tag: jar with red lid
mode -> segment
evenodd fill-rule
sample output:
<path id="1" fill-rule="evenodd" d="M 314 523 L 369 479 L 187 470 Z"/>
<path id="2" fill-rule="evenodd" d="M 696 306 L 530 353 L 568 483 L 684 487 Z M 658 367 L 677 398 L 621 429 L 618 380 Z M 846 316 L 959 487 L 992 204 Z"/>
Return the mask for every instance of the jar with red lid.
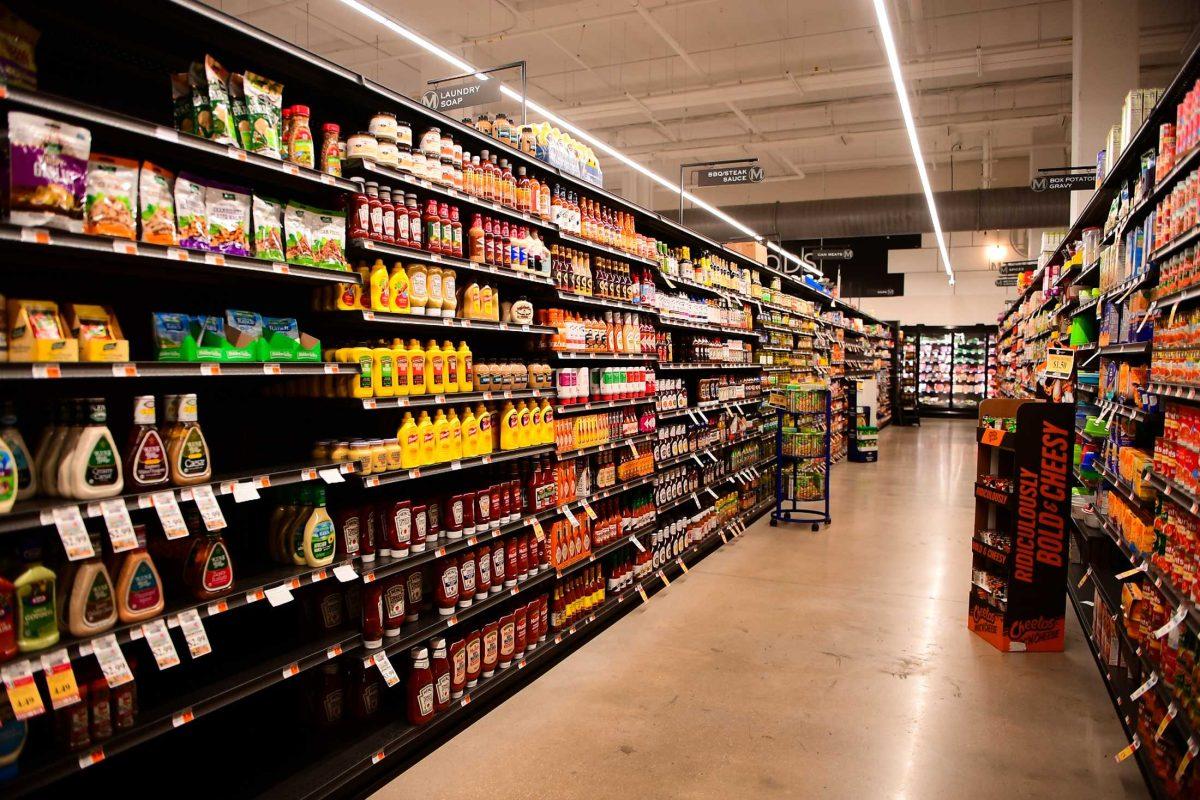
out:
<path id="1" fill-rule="evenodd" d="M 393 557 L 404 557 L 410 554 L 412 535 L 412 515 L 411 500 L 399 500 L 392 503 L 387 528 L 389 544 Z"/>
<path id="2" fill-rule="evenodd" d="M 491 589 L 491 550 L 485 545 L 475 552 L 474 557 L 476 561 L 476 585 L 475 600 L 481 600 L 487 597 Z"/>
<path id="3" fill-rule="evenodd" d="M 370 204 L 363 181 L 355 179 L 356 189 L 349 199 L 348 236 L 352 239 L 363 239 L 370 238 Z"/>
<path id="4" fill-rule="evenodd" d="M 515 633 L 514 644 L 514 657 L 518 658 L 522 656 L 526 649 L 527 627 L 527 607 L 523 605 L 517 607 L 514 612 L 514 629 Z"/>
<path id="5" fill-rule="evenodd" d="M 400 572 L 385 578 L 382 582 L 383 635 L 387 637 L 394 637 L 400 635 L 402 626 L 406 619 L 406 593 L 405 576 Z"/>
<path id="6" fill-rule="evenodd" d="M 499 624 L 499 641 L 498 668 L 505 669 L 511 665 L 515 649 L 516 634 L 515 625 L 515 613 L 511 612 L 501 617 Z"/>
<path id="7" fill-rule="evenodd" d="M 420 552 L 424 552 L 426 548 L 428 532 L 428 523 L 427 506 L 423 505 L 414 505 L 412 508 L 412 529 L 410 550 L 414 553 Z"/>
<path id="8" fill-rule="evenodd" d="M 463 696 L 467 680 L 467 664 L 466 643 L 464 639 L 459 639 L 449 645 L 450 674 L 451 682 L 451 699 L 458 699 Z"/>
<path id="9" fill-rule="evenodd" d="M 485 624 L 482 633 L 482 666 L 481 676 L 486 678 L 493 677 L 499 660 L 499 621 L 494 620 Z"/>
<path id="10" fill-rule="evenodd" d="M 459 587 L 457 604 L 460 609 L 469 607 L 473 604 L 477 585 L 476 562 L 473 552 L 468 552 L 463 554 L 459 563 Z"/>
<path id="11" fill-rule="evenodd" d="M 384 614 L 382 585 L 378 581 L 363 585 L 362 594 L 362 633 L 365 647 L 369 649 L 381 647 L 384 633 Z"/>
<path id="12" fill-rule="evenodd" d="M 435 603 L 440 616 L 451 616 L 457 607 L 460 582 L 459 565 L 457 559 L 452 556 L 435 563 Z"/>
<path id="13" fill-rule="evenodd" d="M 506 548 L 503 540 L 498 540 L 492 545 L 491 554 L 491 567 L 492 579 L 490 593 L 497 594 L 507 585 L 505 568 L 506 564 Z"/>
<path id="14" fill-rule="evenodd" d="M 416 567 L 404 574 L 405 590 L 405 622 L 416 622 L 419 618 L 420 612 L 424 599 L 424 576 L 420 567 Z"/>
<path id="15" fill-rule="evenodd" d="M 483 662 L 482 634 L 480 629 L 473 629 L 466 638 L 466 667 L 467 687 L 473 687 L 477 685 L 479 677 L 482 673 Z"/>

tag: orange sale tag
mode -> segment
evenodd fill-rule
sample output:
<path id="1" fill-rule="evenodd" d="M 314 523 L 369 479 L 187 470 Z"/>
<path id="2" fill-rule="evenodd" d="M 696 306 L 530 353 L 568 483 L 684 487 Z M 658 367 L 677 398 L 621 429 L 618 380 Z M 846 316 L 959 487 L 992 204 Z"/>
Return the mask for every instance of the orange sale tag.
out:
<path id="1" fill-rule="evenodd" d="M 981 442 L 986 445 L 993 446 L 998 446 L 1002 444 L 1004 437 L 1005 431 L 993 428 L 987 428 L 982 432 Z"/>

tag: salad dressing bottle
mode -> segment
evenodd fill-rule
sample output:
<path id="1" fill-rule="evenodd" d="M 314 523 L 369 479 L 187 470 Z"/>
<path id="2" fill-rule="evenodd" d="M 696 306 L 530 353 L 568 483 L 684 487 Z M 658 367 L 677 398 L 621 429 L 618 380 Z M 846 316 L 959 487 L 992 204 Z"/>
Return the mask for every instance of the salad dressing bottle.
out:
<path id="1" fill-rule="evenodd" d="M 17 427 L 17 418 L 11 402 L 7 402 L 0 420 L 0 436 L 12 454 L 17 477 L 17 500 L 25 500 L 36 494 L 38 477 L 36 463 Z"/>
<path id="2" fill-rule="evenodd" d="M 60 635 L 56 611 L 57 605 L 56 595 L 57 581 L 55 573 L 40 563 L 40 553 L 35 553 L 33 559 L 27 564 L 26 568 L 13 582 L 16 604 L 15 614 L 17 647 L 20 652 L 29 652 L 44 649 L 58 642 Z"/>
<path id="3" fill-rule="evenodd" d="M 39 439 L 34 458 L 37 470 L 37 481 L 43 495 L 52 496 L 56 495 L 56 477 L 58 453 L 69 429 L 71 417 L 71 405 L 66 401 L 59 401 L 53 421 L 47 425 Z"/>
<path id="4" fill-rule="evenodd" d="M 134 397 L 134 423 L 131 429 L 126 457 L 125 474 L 131 489 L 140 490 L 167 483 L 170 477 L 167 456 L 167 449 L 159 432 L 155 426 L 156 420 L 155 399 L 153 395 Z"/>
<path id="5" fill-rule="evenodd" d="M 79 564 L 67 586 L 69 594 L 64 603 L 64 625 L 71 635 L 78 637 L 89 636 L 110 629 L 118 619 L 115 587 L 105 563 L 99 556 L 100 550 L 98 537 L 93 536 L 93 548 L 97 555 L 84 561 Z"/>
<path id="6" fill-rule="evenodd" d="M 64 462 L 65 468 L 60 468 L 60 491 L 66 489 L 63 495 L 79 499 L 92 499 L 110 497 L 120 493 L 124 486 L 123 471 L 114 438 L 107 426 L 107 413 L 104 398 L 89 398 L 88 402 L 88 422 L 79 434 L 69 460 Z"/>
<path id="7" fill-rule="evenodd" d="M 86 410 L 85 400 L 75 398 L 70 405 L 69 422 L 62 436 L 61 443 L 54 454 L 54 461 L 46 468 L 53 473 L 51 478 L 43 482 L 45 491 L 53 492 L 53 496 L 69 497 L 66 481 L 66 476 L 74 449 L 84 425 Z"/>
<path id="8" fill-rule="evenodd" d="M 302 528 L 302 542 L 304 561 L 309 567 L 318 567 L 330 564 L 334 559 L 336 552 L 336 531 L 333 523 L 326 510 L 325 488 L 318 486 L 313 489 L 312 498 L 313 508 Z"/>
<path id="9" fill-rule="evenodd" d="M 19 473 L 14 455 L 2 438 L 0 438 L 0 513 L 6 513 L 11 510 L 18 496 Z"/>
<path id="10" fill-rule="evenodd" d="M 171 478 L 174 485 L 183 486 L 201 483 L 210 479 L 212 473 L 210 452 L 203 433 L 198 423 L 197 398 L 195 394 L 180 395 L 178 415 L 178 427 L 169 446 L 169 459 Z"/>
<path id="11" fill-rule="evenodd" d="M 160 576 L 146 548 L 146 534 L 144 525 L 137 525 L 134 532 L 139 546 L 126 554 L 120 570 L 117 585 L 117 608 L 121 622 L 130 623 L 150 618 L 160 613 L 165 605 Z"/>

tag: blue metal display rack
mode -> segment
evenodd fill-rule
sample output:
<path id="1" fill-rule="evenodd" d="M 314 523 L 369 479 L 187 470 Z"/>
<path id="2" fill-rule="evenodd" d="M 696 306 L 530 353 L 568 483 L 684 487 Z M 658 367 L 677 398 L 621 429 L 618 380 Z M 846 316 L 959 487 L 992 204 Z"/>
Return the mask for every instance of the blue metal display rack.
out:
<path id="1" fill-rule="evenodd" d="M 832 428 L 831 393 L 827 388 L 817 390 L 807 389 L 800 390 L 821 397 L 821 402 L 810 410 L 794 410 L 772 403 L 777 415 L 776 448 L 779 466 L 776 475 L 776 504 L 769 523 L 776 527 L 779 522 L 811 524 L 813 532 L 822 524 L 831 524 L 829 477 L 831 465 L 831 432 Z M 785 453 L 785 422 L 799 419 L 823 419 L 823 446 L 820 453 L 800 455 Z M 794 476 L 798 465 L 814 461 L 821 461 L 821 497 L 798 499 L 786 489 L 795 487 Z M 815 503 L 822 503 L 820 508 L 808 507 Z"/>

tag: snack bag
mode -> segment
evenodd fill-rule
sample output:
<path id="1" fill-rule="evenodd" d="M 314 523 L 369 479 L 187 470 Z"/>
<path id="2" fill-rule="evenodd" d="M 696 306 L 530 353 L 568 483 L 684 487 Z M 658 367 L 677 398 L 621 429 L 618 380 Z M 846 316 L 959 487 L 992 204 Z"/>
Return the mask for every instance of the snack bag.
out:
<path id="1" fill-rule="evenodd" d="M 83 232 L 92 235 L 104 235 L 133 240 L 136 236 L 135 212 L 138 175 L 138 166 L 136 161 L 99 154 L 94 154 L 89 157 Z"/>
<path id="2" fill-rule="evenodd" d="M 244 117 L 238 118 L 238 130 L 242 145 L 247 151 L 259 153 L 277 159 L 281 158 L 280 146 L 282 113 L 282 85 L 251 72 L 245 72 L 242 82 L 242 90 L 244 94 Z"/>
<path id="3" fill-rule="evenodd" d="M 9 211 L 9 221 L 16 225 L 56 227 L 77 233 L 82 232 L 91 137 L 88 129 L 21 112 L 8 112 L 9 168 L 3 206 Z"/>
<path id="4" fill-rule="evenodd" d="M 255 257 L 271 260 L 284 260 L 283 240 L 284 206 L 280 202 L 254 195 L 252 199 L 252 216 L 254 236 L 253 246 Z"/>
<path id="5" fill-rule="evenodd" d="M 249 234 L 250 226 L 251 198 L 247 191 L 233 186 L 211 182 L 205 189 L 205 206 L 208 219 L 209 250 L 230 255 L 249 256 L 250 252 Z"/>
<path id="6" fill-rule="evenodd" d="M 350 270 L 344 255 L 346 233 L 345 214 L 340 212 L 319 209 L 307 208 L 307 212 L 312 235 L 313 261 L 315 265 L 323 268 L 341 270 Z"/>
<path id="7" fill-rule="evenodd" d="M 196 127 L 193 106 L 192 91 L 188 73 L 171 73 L 170 78 L 173 106 L 173 120 L 176 129 L 182 132 L 192 134 L 196 133 Z"/>
<path id="8" fill-rule="evenodd" d="M 303 204 L 289 203 L 285 209 L 284 228 L 286 247 L 285 256 L 288 263 L 299 265 L 313 266 L 314 262 L 310 216 L 311 212 Z"/>
<path id="9" fill-rule="evenodd" d="M 141 229 L 141 241 L 166 245 L 176 245 L 178 241 L 175 223 L 174 184 L 174 177 L 172 173 L 147 161 L 142 164 L 140 172 L 138 198 Z"/>
<path id="10" fill-rule="evenodd" d="M 188 249 L 209 250 L 209 234 L 205 195 L 206 187 L 204 183 L 187 173 L 180 173 L 175 181 L 174 204 L 180 245 Z"/>

